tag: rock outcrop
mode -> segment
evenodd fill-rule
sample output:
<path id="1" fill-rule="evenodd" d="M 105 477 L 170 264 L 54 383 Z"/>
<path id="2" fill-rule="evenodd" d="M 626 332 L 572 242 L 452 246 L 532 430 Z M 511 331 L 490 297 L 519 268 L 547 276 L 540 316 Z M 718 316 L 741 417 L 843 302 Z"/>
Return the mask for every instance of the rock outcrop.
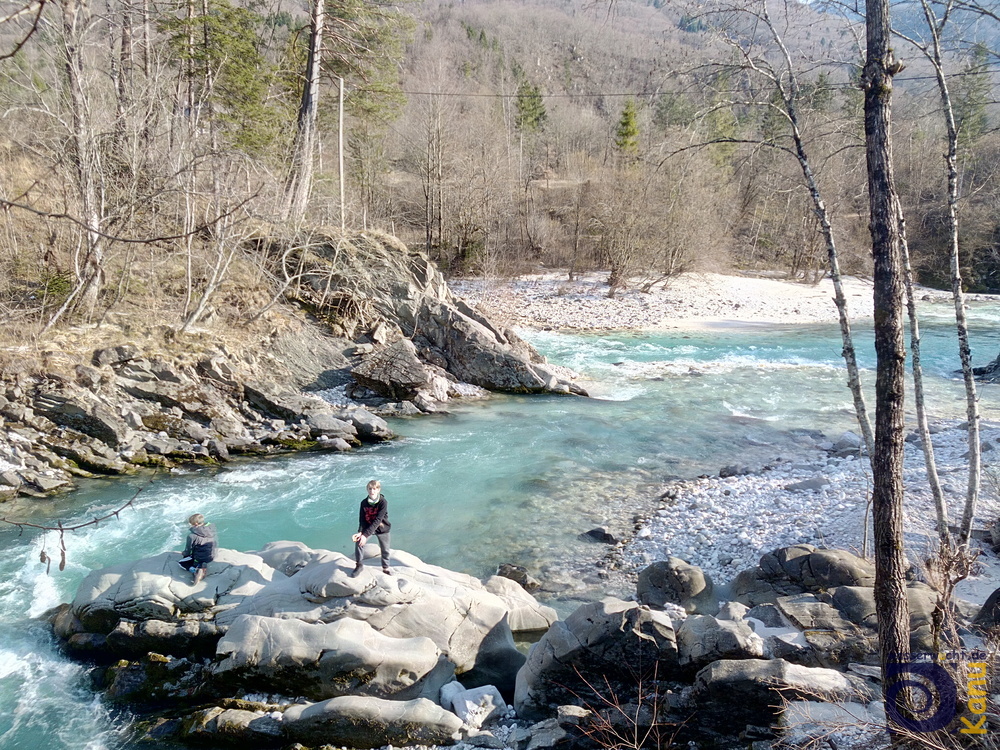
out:
<path id="1" fill-rule="evenodd" d="M 750 606 L 772 604 L 785 619 L 801 631 L 808 648 L 786 648 L 790 644 L 774 643 L 784 657 L 801 663 L 831 665 L 873 659 L 877 649 L 877 628 L 874 604 L 874 565 L 844 550 L 818 549 L 807 543 L 778 549 L 763 555 L 758 567 L 741 572 L 732 584 L 734 599 Z M 907 585 L 911 632 L 911 647 L 916 653 L 934 649 L 932 627 L 937 596 L 926 584 L 914 581 Z"/>
<path id="2" fill-rule="evenodd" d="M 664 601 L 671 614 L 647 605 L 610 598 L 581 606 L 563 622 L 509 578 L 494 576 L 485 582 L 426 563 L 403 551 L 392 552 L 390 576 L 371 566 L 352 578 L 353 561 L 339 553 L 278 541 L 253 554 L 221 550 L 203 583 L 192 587 L 170 553 L 94 572 L 82 583 L 74 601 L 50 615 L 56 633 L 71 652 L 89 660 L 118 659 L 103 674 L 106 699 L 148 713 L 169 708 L 169 714 L 147 723 L 150 739 L 253 748 L 330 744 L 367 748 L 394 744 L 449 744 L 460 739 L 479 747 L 541 748 L 619 734 L 731 745 L 740 737 L 778 738 L 778 707 L 785 701 L 853 702 L 863 706 L 878 698 L 877 670 L 854 661 L 874 661 L 867 586 L 838 585 L 826 591 L 825 583 L 867 580 L 846 553 L 800 547 L 775 550 L 751 580 L 776 580 L 784 586 L 816 587 L 816 593 L 775 594 L 773 604 L 724 603 L 717 616 L 685 614 L 675 601 Z M 514 647 L 512 629 L 527 631 L 546 629 L 525 660 Z M 919 618 L 924 617 L 921 587 L 911 587 Z M 687 580 L 698 580 L 697 569 L 684 563 Z M 514 694 L 515 721 L 502 693 Z M 272 704 L 255 703 L 263 693 Z M 684 723 L 696 711 L 699 721 Z"/>
<path id="3" fill-rule="evenodd" d="M 317 701 L 345 695 L 357 695 L 398 700 L 408 700 L 421 697 L 437 698 L 442 686 L 453 679 L 455 668 L 428 637 L 391 637 L 381 634 L 366 622 L 347 618 L 328 623 L 311 624 L 295 620 L 243 615 L 236 618 L 218 643 L 216 654 L 221 660 L 212 668 L 213 676 L 218 680 L 247 690 L 262 689 L 300 695 Z"/>
<path id="4" fill-rule="evenodd" d="M 178 553 L 167 553 L 93 572 L 82 582 L 73 601 L 51 615 L 55 631 L 69 651 L 87 659 L 120 658 L 107 672 L 105 683 L 109 699 L 136 706 L 182 706 L 215 701 L 220 705 L 191 716 L 177 732 L 192 740 L 220 733 L 266 747 L 270 737 L 286 742 L 313 742 L 323 731 L 325 740 L 366 748 L 393 742 L 451 742 L 464 722 L 452 713 L 454 694 L 443 709 L 439 704 L 443 688 L 458 676 L 464 688 L 489 687 L 463 696 L 462 709 L 472 717 L 476 706 L 488 699 L 492 708 L 477 720 L 506 707 L 497 690 L 511 692 L 524 657 L 515 649 L 511 629 L 539 630 L 555 621 L 555 613 L 508 579 L 492 578 L 486 585 L 470 576 L 428 564 L 401 550 L 392 551 L 391 577 L 372 567 L 352 578 L 353 560 L 339 553 L 312 549 L 295 542 L 276 542 L 253 554 L 220 549 L 204 580 L 196 586 L 177 564 Z M 295 696 L 315 703 L 282 708 L 279 717 L 222 704 L 249 691 Z"/>
<path id="5" fill-rule="evenodd" d="M 187 462 L 216 463 L 236 456 L 307 450 L 346 451 L 360 444 L 394 437 L 382 415 L 403 416 L 435 411 L 454 398 L 482 398 L 491 391 L 585 393 L 569 371 L 547 363 L 531 346 L 451 295 L 442 275 L 427 258 L 385 235 L 363 234 L 350 239 L 312 237 L 300 253 L 277 252 L 274 264 L 292 263 L 298 283 L 287 288 L 285 299 L 311 315 L 284 306 L 269 334 L 248 333 L 235 349 L 204 332 L 182 335 L 166 327 L 134 342 L 119 328 L 121 341 L 75 352 L 77 362 L 58 372 L 16 372 L 0 382 L 0 411 L 5 429 L 0 438 L 0 500 L 19 494 L 33 496 L 72 489 L 75 477 L 124 474 L 144 468 L 169 468 Z M 114 338 L 114 325 L 103 327 L 100 340 Z M 81 334 L 75 344 L 81 348 L 88 338 Z M 62 351 L 59 358 L 72 361 L 68 352 Z"/>
<path id="6" fill-rule="evenodd" d="M 388 400 L 410 400 L 422 410 L 431 411 L 470 385 L 492 391 L 569 393 L 587 395 L 567 370 L 550 365 L 525 341 L 452 296 L 441 273 L 423 253 L 410 250 L 394 238 L 367 232 L 347 241 L 312 237 L 303 253 L 281 256 L 286 268 L 300 274 L 301 282 L 288 295 L 324 319 L 336 318 L 335 331 L 352 338 L 366 332 L 369 342 L 361 363 L 351 370 L 358 385 Z"/>

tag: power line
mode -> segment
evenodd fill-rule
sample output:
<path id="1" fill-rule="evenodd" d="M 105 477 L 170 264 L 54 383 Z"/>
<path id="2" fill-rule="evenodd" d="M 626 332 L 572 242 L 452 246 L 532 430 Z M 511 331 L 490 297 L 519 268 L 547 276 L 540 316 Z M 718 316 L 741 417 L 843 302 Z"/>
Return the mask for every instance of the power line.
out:
<path id="1" fill-rule="evenodd" d="M 670 92 L 660 91 L 643 92 L 607 92 L 542 94 L 543 98 L 554 99 L 597 98 L 618 98 L 623 97 L 644 98 L 659 95 Z M 408 96 L 425 96 L 459 98 L 480 98 L 513 99 L 519 98 L 524 95 L 516 93 L 438 92 L 401 90 L 401 93 Z M 892 82 L 899 83 L 926 81 L 937 81 L 936 76 L 932 75 L 917 76 L 895 77 Z M 948 74 L 947 78 L 953 78 L 987 74 L 990 70 L 974 70 Z M 828 88 L 859 88 L 856 84 L 849 82 L 824 84 Z M 980 67 L 995 69 L 1000 69 L 1000 65 L 989 64 Z M 356 91 L 379 93 L 374 89 L 367 89 L 362 87 Z"/>

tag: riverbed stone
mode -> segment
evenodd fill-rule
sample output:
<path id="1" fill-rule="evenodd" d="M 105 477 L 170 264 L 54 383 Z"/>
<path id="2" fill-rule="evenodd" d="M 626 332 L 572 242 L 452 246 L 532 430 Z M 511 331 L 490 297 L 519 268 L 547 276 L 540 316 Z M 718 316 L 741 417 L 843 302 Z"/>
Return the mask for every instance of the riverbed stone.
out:
<path id="1" fill-rule="evenodd" d="M 744 659 L 740 660 L 720 660 L 708 665 L 698 672 L 693 685 L 692 697 L 699 707 L 699 718 L 732 729 L 748 723 L 757 725 L 769 723 L 768 718 L 775 716 L 783 700 L 793 699 L 837 701 L 842 700 L 858 700 L 866 702 L 872 698 L 872 692 L 861 678 L 829 669 L 807 667 L 788 663 L 782 659 Z"/>
<path id="2" fill-rule="evenodd" d="M 419 358 L 413 342 L 405 338 L 378 350 L 367 356 L 361 364 L 351 370 L 351 374 L 359 384 L 391 399 L 412 400 L 420 389 L 425 387 L 431 382 L 431 374 Z"/>
<path id="3" fill-rule="evenodd" d="M 731 659 L 764 658 L 765 646 L 763 639 L 754 633 L 746 622 L 731 620 L 721 620 L 705 615 L 691 615 L 681 623 L 676 632 L 679 665 L 694 670 L 719 659 Z"/>
<path id="4" fill-rule="evenodd" d="M 351 423 L 340 419 L 329 413 L 321 413 L 317 414 L 310 414 L 305 418 L 311 438 L 316 439 L 323 435 L 331 439 L 341 439 L 349 442 L 357 439 L 357 431 Z"/>
<path id="5" fill-rule="evenodd" d="M 513 633 L 545 630 L 559 619 L 555 609 L 541 604 L 519 584 L 508 578 L 500 576 L 491 576 L 485 583 L 485 590 L 499 597 L 508 608 L 508 623 Z"/>
<path id="6" fill-rule="evenodd" d="M 363 408 L 356 408 L 348 411 L 347 416 L 354 427 L 358 438 L 365 442 L 376 442 L 393 439 L 395 435 L 385 420 Z"/>
<path id="7" fill-rule="evenodd" d="M 290 741 L 303 743 L 308 746 L 331 745 L 358 748 L 376 748 L 388 745 L 398 746 L 413 745 L 451 745 L 461 737 L 462 723 L 460 718 L 429 700 L 422 698 L 406 701 L 392 701 L 366 697 L 344 696 L 317 703 L 290 706 L 282 715 L 286 738 Z"/>
<path id="8" fill-rule="evenodd" d="M 70 427 L 116 448 L 129 440 L 131 432 L 120 416 L 91 392 L 80 388 L 65 386 L 61 388 L 39 389 L 34 395 L 32 406 L 36 412 L 46 417 L 56 424 Z"/>
<path id="9" fill-rule="evenodd" d="M 180 739 L 201 745 L 247 748 L 274 748 L 285 744 L 285 729 L 282 715 L 259 711 L 215 706 L 207 709 L 203 709 L 185 718 L 180 734 Z"/>
<path id="10" fill-rule="evenodd" d="M 510 563 L 502 563 L 498 566 L 496 575 L 511 579 L 517 583 L 529 592 L 537 590 L 541 585 L 539 581 L 528 573 L 528 569 L 523 566 Z"/>
<path id="11" fill-rule="evenodd" d="M 315 701 L 350 694 L 404 700 L 420 697 L 436 698 L 442 686 L 453 679 L 454 667 L 428 637 L 394 638 L 379 633 L 365 622 L 348 618 L 329 623 L 309 623 L 293 620 L 243 615 L 234 620 L 217 646 L 217 662 L 212 671 L 215 680 L 243 688 L 300 695 Z"/>
<path id="12" fill-rule="evenodd" d="M 773 550 L 763 555 L 757 567 L 739 573 L 733 583 L 733 599 L 752 607 L 759 604 L 774 603 L 778 597 L 810 592 L 819 593 L 841 586 L 861 586 L 870 587 L 874 585 L 874 567 L 871 563 L 843 550 L 819 549 L 809 544 L 800 544 Z"/>
<path id="13" fill-rule="evenodd" d="M 564 621 L 555 622 L 529 652 L 528 660 L 518 673 L 515 694 L 515 708 L 520 716 L 530 719 L 542 719 L 552 705 L 573 704 L 595 696 L 580 676 L 599 674 L 624 692 L 634 688 L 639 677 L 635 670 L 650 669 L 657 665 L 659 679 L 667 679 L 678 670 L 677 642 L 672 621 L 666 614 L 635 603 L 608 598 L 603 601 L 582 605 Z"/>
<path id="14" fill-rule="evenodd" d="M 710 576 L 700 568 L 676 557 L 669 557 L 665 560 L 653 563 L 641 571 L 638 578 L 637 593 L 640 602 L 648 605 L 662 608 L 667 603 L 676 604 L 693 613 L 716 614 L 719 605 L 714 598 L 714 587 Z"/>
<path id="15" fill-rule="evenodd" d="M 442 702 L 446 708 L 450 707 L 466 726 L 477 729 L 492 721 L 503 717 L 509 708 L 500 693 L 495 686 L 488 685 L 472 689 L 463 689 L 450 695 L 450 700 L 446 703 Z"/>

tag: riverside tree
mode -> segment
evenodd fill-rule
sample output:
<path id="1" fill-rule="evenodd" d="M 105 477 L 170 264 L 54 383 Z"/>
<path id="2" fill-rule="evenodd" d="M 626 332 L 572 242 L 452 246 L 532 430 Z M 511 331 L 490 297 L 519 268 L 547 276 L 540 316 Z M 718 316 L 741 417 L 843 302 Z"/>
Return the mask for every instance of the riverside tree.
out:
<path id="1" fill-rule="evenodd" d="M 909 653 L 909 620 L 905 584 L 906 563 L 903 551 L 903 481 L 904 416 L 903 272 L 900 242 L 899 208 L 892 162 L 891 109 L 893 77 L 902 69 L 890 46 L 890 13 L 888 0 L 868 0 L 866 7 L 866 58 L 862 77 L 871 234 L 874 265 L 874 324 L 877 361 L 875 439 L 872 461 L 873 481 L 873 513 L 876 575 L 874 591 L 884 687 L 892 683 L 890 668 L 893 663 L 907 660 Z"/>

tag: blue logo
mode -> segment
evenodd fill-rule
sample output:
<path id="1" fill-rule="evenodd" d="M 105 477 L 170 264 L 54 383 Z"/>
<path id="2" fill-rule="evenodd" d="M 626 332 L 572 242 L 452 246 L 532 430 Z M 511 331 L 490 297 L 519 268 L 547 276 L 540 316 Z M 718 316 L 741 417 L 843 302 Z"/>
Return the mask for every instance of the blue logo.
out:
<path id="1" fill-rule="evenodd" d="M 901 728 L 920 733 L 932 732 L 946 728 L 956 718 L 958 692 L 954 680 L 947 670 L 938 663 L 915 661 L 888 664 L 886 668 L 886 683 L 884 693 L 886 711 L 892 722 Z"/>

